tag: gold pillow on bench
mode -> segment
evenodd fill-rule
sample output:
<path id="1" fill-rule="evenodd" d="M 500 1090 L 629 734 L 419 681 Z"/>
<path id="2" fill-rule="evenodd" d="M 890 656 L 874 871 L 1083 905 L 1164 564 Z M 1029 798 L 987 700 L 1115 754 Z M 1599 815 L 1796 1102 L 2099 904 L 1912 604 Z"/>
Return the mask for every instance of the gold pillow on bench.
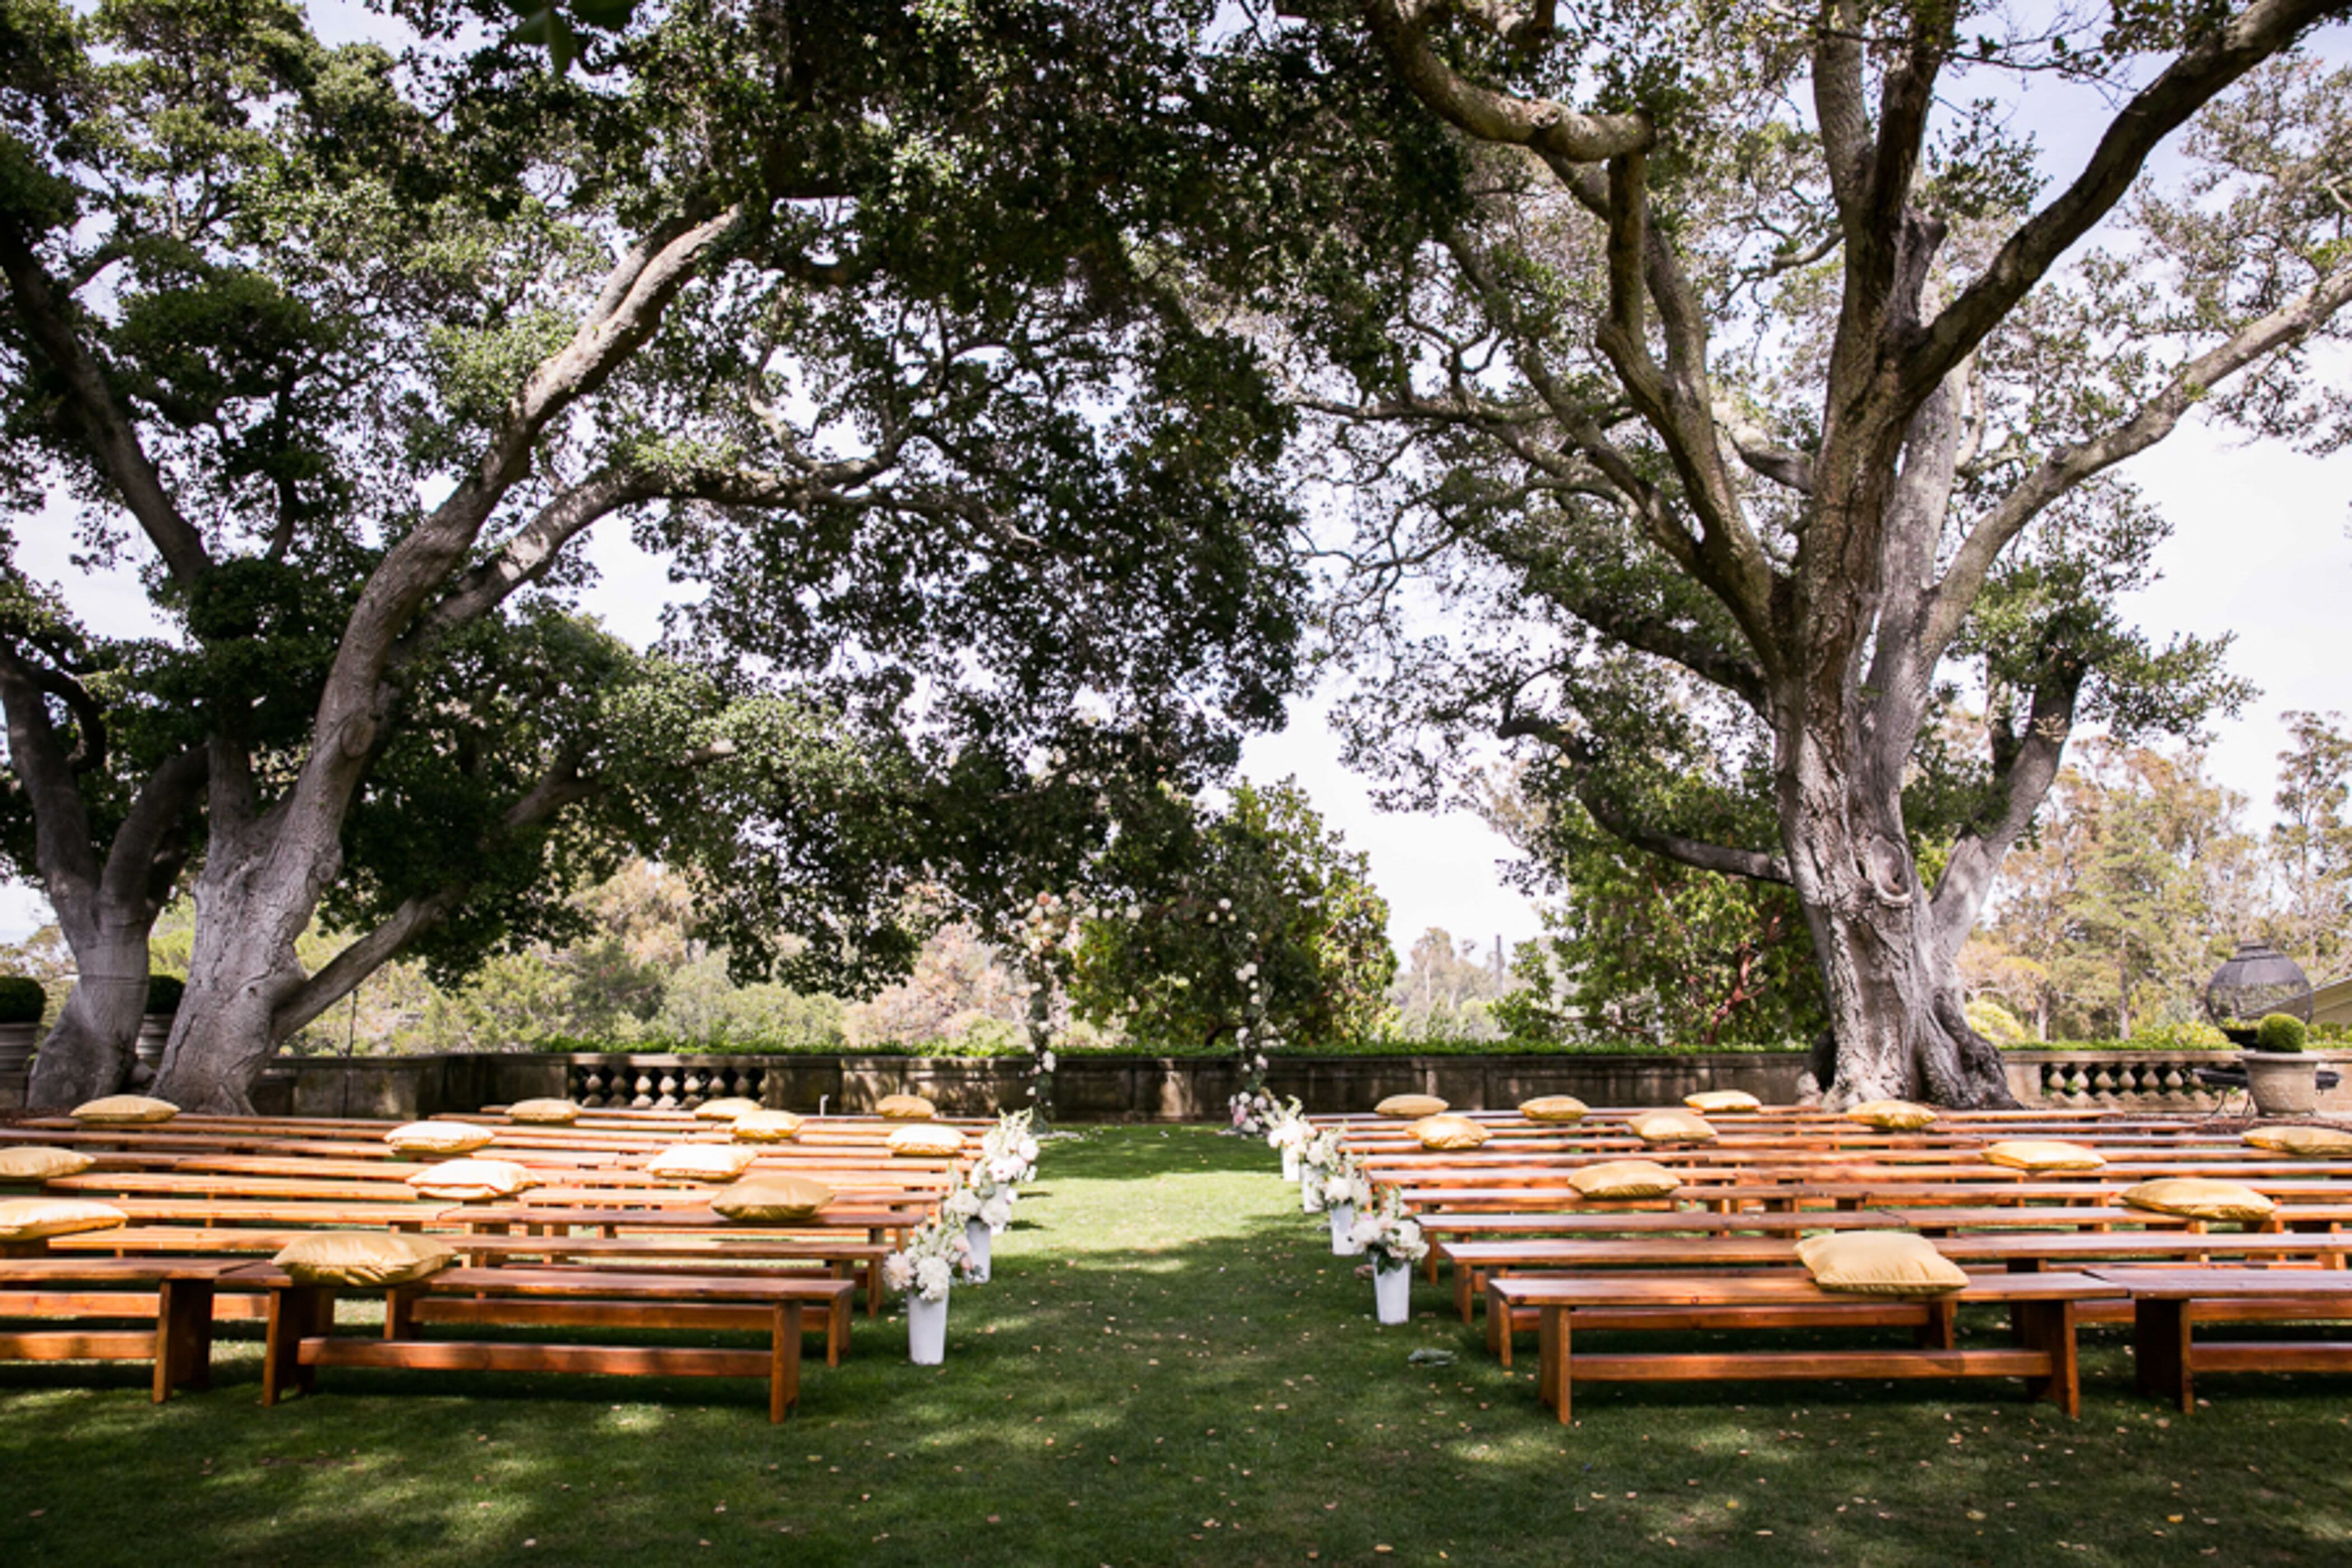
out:
<path id="1" fill-rule="evenodd" d="M 757 1109 L 739 1114 L 731 1122 L 731 1134 L 738 1141 L 758 1142 L 785 1142 L 796 1138 L 803 1125 L 803 1118 L 788 1110 Z"/>
<path id="2" fill-rule="evenodd" d="M 1606 1162 L 1577 1168 L 1570 1173 L 1568 1182 L 1581 1196 L 1599 1199 L 1643 1199 L 1666 1196 L 1676 1191 L 1682 1184 L 1673 1173 L 1651 1161 L 1626 1160 Z"/>
<path id="3" fill-rule="evenodd" d="M 746 1222 L 773 1222 L 808 1219 L 823 1210 L 835 1196 L 831 1187 L 804 1176 L 782 1173 L 750 1177 L 724 1188 L 710 1199 L 710 1208 L 731 1220 Z"/>
<path id="4" fill-rule="evenodd" d="M 102 1203 L 83 1199 L 58 1197 L 25 1197 L 0 1200 L 0 1241 L 31 1240 L 117 1227 L 125 1224 L 128 1216 L 122 1210 Z"/>
<path id="5" fill-rule="evenodd" d="M 1844 1112 L 1844 1118 L 1883 1131 L 1913 1131 L 1930 1126 L 1937 1119 L 1937 1112 L 1928 1107 L 1900 1100 L 1884 1100 L 1857 1104 Z"/>
<path id="6" fill-rule="evenodd" d="M 961 1152 L 964 1139 L 961 1131 L 950 1126 L 940 1125 L 910 1125 L 895 1130 L 887 1139 L 887 1149 L 893 1156 L 952 1156 Z"/>
<path id="7" fill-rule="evenodd" d="M 530 1170 L 516 1162 L 499 1159 L 457 1159 L 439 1163 L 406 1178 L 407 1184 L 424 1196 L 457 1202 L 476 1202 L 514 1196 L 541 1184 Z"/>
<path id="8" fill-rule="evenodd" d="M 893 1094 L 883 1097 L 877 1104 L 876 1112 L 884 1119 L 902 1121 L 926 1121 L 935 1119 L 938 1113 L 935 1104 L 925 1097 L 909 1094 Z"/>
<path id="9" fill-rule="evenodd" d="M 1434 1151 L 1475 1150 L 1487 1141 L 1489 1135 L 1486 1128 L 1466 1117 L 1454 1114 L 1433 1114 L 1416 1121 L 1411 1130 L 1423 1148 Z"/>
<path id="10" fill-rule="evenodd" d="M 91 1167 L 96 1163 L 93 1157 L 79 1151 L 48 1146 L 21 1145 L 0 1150 L 0 1182 L 42 1181 L 75 1174 Z"/>
<path id="11" fill-rule="evenodd" d="M 1914 1232 L 1890 1230 L 1834 1232 L 1811 1236 L 1799 1243 L 1796 1252 L 1818 1286 L 1826 1290 L 1900 1297 L 1937 1296 L 1962 1289 L 1969 1283 L 1968 1275 L 1937 1250 L 1931 1242 Z"/>
<path id="12" fill-rule="evenodd" d="M 581 1114 L 581 1107 L 567 1099 L 541 1098 L 525 1100 L 510 1105 L 507 1113 L 509 1121 L 521 1124 L 568 1126 L 576 1121 Z"/>
<path id="13" fill-rule="evenodd" d="M 446 1155 L 467 1154 L 495 1141 L 493 1131 L 474 1124 L 429 1121 L 409 1123 L 396 1128 L 384 1135 L 384 1140 L 396 1152 Z"/>
<path id="14" fill-rule="evenodd" d="M 179 1113 L 179 1108 L 166 1101 L 146 1096 L 125 1094 L 100 1098 L 78 1106 L 69 1113 L 73 1120 L 85 1125 L 102 1126 L 154 1124 L 170 1121 Z"/>
<path id="15" fill-rule="evenodd" d="M 2242 1134 L 2244 1142 L 2256 1148 L 2295 1155 L 2321 1157 L 2352 1155 L 2352 1131 L 2336 1128 L 2307 1125 L 2252 1129 Z"/>
<path id="16" fill-rule="evenodd" d="M 2276 1205 L 2269 1197 L 2240 1183 L 2208 1178 L 2177 1177 L 2143 1182 L 2119 1193 L 2119 1201 L 2131 1207 L 2192 1219 L 2235 1221 L 2261 1220 L 2273 1213 Z"/>
<path id="17" fill-rule="evenodd" d="M 1985 1149 L 1984 1157 L 1989 1163 L 2030 1172 L 2099 1170 L 2105 1167 L 2105 1158 L 2088 1147 L 2065 1142 L 2042 1140 L 2012 1140 L 1995 1142 Z"/>
<path id="18" fill-rule="evenodd" d="M 1705 1114 L 1752 1112 L 1761 1110 L 1761 1102 L 1753 1094 L 1737 1090 L 1712 1090 L 1685 1096 L 1684 1104 L 1691 1110 Z"/>
<path id="19" fill-rule="evenodd" d="M 1589 1107 L 1578 1098 L 1568 1095 L 1552 1095 L 1535 1098 L 1520 1103 L 1517 1108 L 1519 1114 L 1530 1121 L 1551 1123 L 1569 1123 L 1580 1121 L 1589 1113 Z"/>
<path id="20" fill-rule="evenodd" d="M 1627 1126 L 1635 1137 L 1648 1143 L 1708 1142 L 1717 1140 L 1717 1131 L 1701 1116 L 1684 1110 L 1659 1110 L 1641 1112 L 1629 1119 Z"/>
<path id="21" fill-rule="evenodd" d="M 754 1150 L 731 1144 L 711 1143 L 677 1144 L 657 1152 L 646 1164 L 648 1173 L 659 1179 L 709 1182 L 731 1182 L 741 1175 L 757 1156 Z"/>
<path id="22" fill-rule="evenodd" d="M 1374 1109 L 1375 1114 L 1391 1119 L 1418 1120 L 1445 1113 L 1450 1108 L 1449 1102 L 1438 1097 L 1415 1093 L 1391 1095 L 1378 1102 Z"/>
<path id="23" fill-rule="evenodd" d="M 377 1288 L 410 1283 L 436 1274 L 457 1261 L 457 1253 L 438 1239 L 394 1232 L 327 1232 L 298 1238 L 278 1252 L 273 1260 L 299 1284 Z"/>
<path id="24" fill-rule="evenodd" d="M 762 1109 L 760 1102 L 748 1097 L 736 1096 L 704 1100 L 692 1113 L 698 1121 L 731 1122 L 739 1116 Z"/>

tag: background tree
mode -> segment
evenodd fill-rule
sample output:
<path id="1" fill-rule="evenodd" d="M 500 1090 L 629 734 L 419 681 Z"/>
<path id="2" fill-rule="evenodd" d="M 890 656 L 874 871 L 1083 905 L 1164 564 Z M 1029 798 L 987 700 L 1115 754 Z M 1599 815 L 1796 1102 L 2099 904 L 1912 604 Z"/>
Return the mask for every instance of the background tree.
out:
<path id="1" fill-rule="evenodd" d="M 1494 1039 L 1503 1032 L 1495 1020 L 1494 1007 L 1505 989 L 1499 957 L 1490 957 L 1475 937 L 1457 940 L 1443 927 L 1429 927 L 1414 943 L 1389 992 L 1398 1036 L 1409 1039 Z"/>
<path id="2" fill-rule="evenodd" d="M 2347 797 L 2352 797 L 2352 738 L 2344 734 L 2340 714 L 2294 711 L 2284 714 L 2293 742 L 2279 757 L 2281 779 L 2273 800 L 2280 815 L 2271 832 L 2271 848 L 2284 894 L 2278 921 L 2278 945 L 2299 962 L 2316 985 L 2342 976 L 2346 967 L 2347 934 L 2352 934 L 2352 822 L 2347 815 Z"/>
<path id="3" fill-rule="evenodd" d="M 1348 274 L 1268 245 L 1258 275 L 1231 286 L 1282 321 L 1304 405 L 1328 420 L 1332 472 L 1363 487 L 1360 642 L 1381 652 L 1357 751 L 1423 795 L 1477 736 L 1538 750 L 1573 772 L 1592 820 L 1646 852 L 1790 889 L 1808 926 L 1835 1046 L 1834 1101 L 1920 1093 L 1954 1105 L 2008 1100 L 1996 1051 L 1967 1024 L 1956 958 L 2000 863 L 2033 817 L 2075 722 L 2179 732 L 2235 697 L 2211 645 L 2152 645 L 2120 623 L 2115 596 L 2145 576 L 2160 522 L 2114 471 L 2194 410 L 2326 448 L 2346 435 L 2344 393 L 2303 374 L 2305 344 L 2336 332 L 2352 284 L 2344 183 L 2347 78 L 2283 54 L 2346 8 L 2340 0 L 2257 0 L 2244 6 L 2099 6 L 2028 23 L 1995 6 L 1528 6 L 1332 0 L 1260 31 L 1251 52 L 1270 77 L 1348 83 L 1282 128 L 1360 212 L 1381 245 Z M 1771 834 L 1724 843 L 1701 824 L 1630 816 L 1611 781 L 1643 752 L 1641 709 L 1622 700 L 1627 661 L 1713 687 L 1768 752 Z M 2112 93 L 2085 162 L 2044 190 L 2032 149 L 1960 85 L 1998 71 Z M 1920 757 L 1963 670 L 1983 683 L 1986 732 L 1961 775 L 1924 781 L 1964 822 L 1926 866 L 1911 822 Z M 2182 177 L 2158 190 L 2141 172 L 2178 132 Z M 1419 581 L 1444 612 L 1415 624 L 1393 614 Z"/>
<path id="4" fill-rule="evenodd" d="M 44 0 L 8 0 L 0 169 L 0 371 L 16 500 L 54 481 L 73 492 L 94 554 L 142 563 L 168 634 L 149 649 L 84 648 L 12 626 L 11 766 L 33 811 L 34 875 L 63 905 L 94 884 L 137 926 L 194 842 L 179 828 L 199 787 L 204 825 L 189 981 L 157 1090 L 193 1109 L 236 1109 L 276 1046 L 394 952 L 434 943 L 448 964 L 556 928 L 569 881 L 611 868 L 618 833 L 679 866 L 732 963 L 755 966 L 794 933 L 793 970 L 870 986 L 910 960 L 914 887 L 974 847 L 921 829 L 938 819 L 1032 835 L 1106 792 L 1059 787 L 1028 809 L 1029 760 L 1058 745 L 1193 788 L 1233 757 L 1235 730 L 1278 718 L 1299 616 L 1271 464 L 1284 425 L 1234 339 L 1195 326 L 1159 283 L 1160 239 L 1203 194 L 1204 149 L 1183 88 L 1193 8 L 677 5 L 611 22 L 579 73 L 545 72 L 493 4 L 410 8 L 408 47 L 323 47 L 279 0 L 110 0 L 85 17 Z M 614 517 L 708 587 L 655 657 L 630 656 L 561 616 L 587 530 Z M 127 1041 L 111 1017 L 45 1048 L 35 1095 L 51 1102 L 104 1084 Z M 96 744 L 94 670 L 123 670 L 110 729 L 143 702 L 177 726 L 152 752 Z M 353 934 L 347 949 L 314 971 L 298 943 L 321 910 Z"/>
<path id="5" fill-rule="evenodd" d="M 1386 935 L 1388 906 L 1370 885 L 1368 859 L 1326 828 L 1294 780 L 1264 788 L 1238 784 L 1223 809 L 1197 808 L 1172 830 L 1173 845 L 1114 847 L 1113 864 L 1136 868 L 1125 879 L 1129 903 L 1098 900 L 1081 924 L 1072 984 L 1072 1001 L 1081 1016 L 1146 1045 L 1162 1043 L 1188 1049 L 1231 1047 L 1244 1065 L 1245 1095 L 1260 1088 L 1267 1052 L 1284 1046 L 1300 1048 L 1373 1032 L 1382 1022 L 1397 961 Z"/>

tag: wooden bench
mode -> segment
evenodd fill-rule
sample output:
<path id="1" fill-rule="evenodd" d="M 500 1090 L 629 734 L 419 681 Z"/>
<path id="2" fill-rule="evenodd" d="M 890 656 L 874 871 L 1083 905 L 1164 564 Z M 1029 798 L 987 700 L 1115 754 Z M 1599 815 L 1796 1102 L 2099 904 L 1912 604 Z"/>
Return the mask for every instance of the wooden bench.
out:
<path id="1" fill-rule="evenodd" d="M 2086 1274 L 2028 1274 L 1978 1277 L 1965 1291 L 1911 1306 L 1990 1304 L 2009 1307 L 2019 1327 L 2021 1344 L 1983 1349 L 1935 1346 L 1766 1351 L 1579 1353 L 1574 1334 L 1578 1326 L 1669 1330 L 1779 1327 L 1796 1312 L 1817 1323 L 1824 1308 L 1850 1307 L 1849 1321 L 1870 1323 L 1890 1300 L 1827 1292 L 1800 1274 L 1576 1279 L 1505 1278 L 1489 1281 L 1490 1311 L 1501 1317 L 1523 1306 L 1538 1311 L 1539 1330 L 1538 1394 L 1564 1425 L 1572 1419 L 1572 1386 L 1577 1380 L 1622 1382 L 2004 1376 L 2024 1378 L 2031 1396 L 2054 1402 L 2072 1417 L 2080 1412 L 2075 1312 L 2082 1303 L 2121 1295 L 2120 1289 Z"/>
<path id="2" fill-rule="evenodd" d="M 2132 1310 L 2136 1383 L 2140 1392 L 2165 1397 L 2185 1414 L 2195 1408 L 2195 1375 L 2200 1372 L 2352 1372 L 2352 1341 L 2197 1341 L 2191 1331 L 2195 1323 L 2352 1321 L 2352 1275 L 2341 1270 L 2210 1268 L 2122 1267 L 2095 1269 L 2096 1278 L 2128 1295 Z"/>
<path id="3" fill-rule="evenodd" d="M 760 1377 L 769 1385 L 769 1419 L 780 1423 L 798 1401 L 804 1310 L 813 1306 L 831 1319 L 842 1314 L 856 1285 L 848 1279 L 760 1274 L 631 1273 L 602 1268 L 458 1268 L 386 1291 L 384 1336 L 373 1340 L 333 1334 L 335 1287 L 299 1284 L 273 1265 L 248 1265 L 236 1277 L 269 1293 L 262 1404 L 274 1405 L 291 1388 L 310 1390 L 318 1366 L 629 1375 Z M 678 1331 L 745 1330 L 767 1335 L 765 1350 L 681 1346 L 552 1343 L 494 1340 L 432 1340 L 414 1337 L 418 1323 L 431 1321 L 522 1327 L 571 1326 Z"/>
<path id="4" fill-rule="evenodd" d="M 0 1329 L 0 1359 L 28 1361 L 80 1360 L 148 1362 L 153 1366 L 152 1399 L 161 1404 L 179 1386 L 208 1386 L 215 1293 L 221 1282 L 245 1266 L 235 1258 L 52 1257 L 0 1258 L 0 1318 L 151 1319 L 152 1325 L 135 1329 Z"/>

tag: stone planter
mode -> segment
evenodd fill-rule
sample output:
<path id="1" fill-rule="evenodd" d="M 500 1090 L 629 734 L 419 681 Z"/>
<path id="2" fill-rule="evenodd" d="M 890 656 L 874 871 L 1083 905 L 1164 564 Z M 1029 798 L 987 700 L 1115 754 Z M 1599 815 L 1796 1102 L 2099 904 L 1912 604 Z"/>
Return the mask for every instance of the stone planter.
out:
<path id="1" fill-rule="evenodd" d="M 2307 1054 L 2246 1051 L 2241 1054 L 2255 1110 L 2262 1116 L 2294 1116 L 2312 1114 L 2316 1110 L 2318 1061 Z"/>
<path id="2" fill-rule="evenodd" d="M 37 1043 L 40 1025 L 37 1022 L 0 1023 L 0 1076 L 23 1074 L 26 1069 L 32 1051 Z"/>

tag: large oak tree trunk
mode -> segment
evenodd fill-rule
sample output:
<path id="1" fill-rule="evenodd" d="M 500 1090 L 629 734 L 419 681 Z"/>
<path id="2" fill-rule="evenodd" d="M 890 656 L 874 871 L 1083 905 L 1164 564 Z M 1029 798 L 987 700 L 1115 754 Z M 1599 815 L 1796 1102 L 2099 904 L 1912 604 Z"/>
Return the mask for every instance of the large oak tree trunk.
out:
<path id="1" fill-rule="evenodd" d="M 194 1112 L 251 1114 L 253 1088 L 279 1045 L 278 1022 L 282 1006 L 306 978 L 295 958 L 296 942 L 316 908 L 320 890 L 336 872 L 336 847 L 311 848 L 268 835 L 279 825 L 268 818 L 259 827 L 226 835 L 216 831 L 213 850 L 194 888 L 197 921 L 188 983 L 153 1088 L 155 1095 Z"/>
<path id="2" fill-rule="evenodd" d="M 1812 937 L 1835 1043 L 1834 1079 L 1822 1085 L 1826 1104 L 1836 1109 L 1877 1099 L 1924 1099 L 1955 1108 L 2014 1107 L 1998 1050 L 1968 1025 L 1952 943 L 1945 939 L 1904 831 L 1898 794 L 1864 788 L 1836 740 L 1813 733 L 1800 738 L 1792 765 L 1782 769 L 1781 816 L 1791 875 Z"/>
<path id="3" fill-rule="evenodd" d="M 27 1089 L 28 1104 L 45 1110 L 66 1109 L 122 1089 L 131 1069 L 148 986 L 151 912 L 104 911 L 68 940 L 76 962 L 77 981 L 34 1060 Z"/>

